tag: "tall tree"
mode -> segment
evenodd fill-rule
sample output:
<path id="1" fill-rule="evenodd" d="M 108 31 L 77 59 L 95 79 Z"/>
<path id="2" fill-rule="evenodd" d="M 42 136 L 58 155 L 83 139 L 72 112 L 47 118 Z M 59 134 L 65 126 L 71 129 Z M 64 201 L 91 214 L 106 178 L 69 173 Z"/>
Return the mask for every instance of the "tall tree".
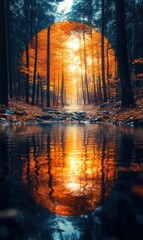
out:
<path id="1" fill-rule="evenodd" d="M 50 27 L 50 25 L 47 30 L 47 107 L 50 107 L 50 29 L 51 31 Z"/>
<path id="2" fill-rule="evenodd" d="M 94 94 L 94 103 L 97 103 L 97 96 L 96 87 L 96 83 L 94 69 L 94 61 L 93 46 L 93 39 L 92 28 L 91 30 L 91 52 L 92 66 L 92 78 L 93 82 Z"/>
<path id="3" fill-rule="evenodd" d="M 33 82 L 33 87 L 32 91 L 33 89 L 32 94 L 32 105 L 36 104 L 35 103 L 35 94 L 36 80 L 37 66 L 37 62 L 38 48 L 38 34 L 36 34 L 35 39 L 35 56 L 34 67 Z"/>
<path id="4" fill-rule="evenodd" d="M 116 17 L 117 35 L 117 55 L 118 61 L 119 71 L 121 86 L 121 106 L 122 108 L 127 107 L 129 107 L 135 103 L 134 100 L 131 84 L 131 81 L 129 71 L 128 61 L 127 48 L 126 32 L 125 23 L 125 0 L 116 0 Z"/>
<path id="5" fill-rule="evenodd" d="M 62 55 L 62 74 L 61 78 L 62 76 L 61 83 L 61 104 L 63 108 L 64 106 L 64 64 L 63 53 Z"/>
<path id="6" fill-rule="evenodd" d="M 81 36 L 79 36 L 80 40 L 80 65 L 81 79 L 82 95 L 84 97 L 82 97 L 84 105 L 85 105 L 86 102 L 84 88 L 84 82 L 83 69 L 82 59 L 82 55 L 81 48 L 82 50 L 81 46 L 82 42 Z"/>
<path id="7" fill-rule="evenodd" d="M 87 68 L 87 63 L 86 48 L 86 41 L 85 36 L 86 32 L 84 31 L 86 30 L 83 26 L 83 40 L 84 46 L 83 50 L 84 56 L 84 63 L 85 77 L 85 82 L 86 90 L 87 100 L 87 104 L 90 104 L 89 90 L 88 85 Z"/>
<path id="8" fill-rule="evenodd" d="M 7 46 L 6 29 L 6 0 L 1 0 L 0 3 L 0 103 L 3 104 L 8 105 L 8 80 L 7 57 Z"/>
<path id="9" fill-rule="evenodd" d="M 5 15 L 6 13 L 6 30 L 7 46 L 7 66 L 8 76 L 9 90 L 9 94 L 11 99 L 13 98 L 13 94 L 12 79 L 12 63 L 11 65 L 12 58 L 11 60 L 12 56 L 11 45 L 11 41 L 10 34 L 11 36 L 10 20 L 11 20 L 10 17 L 10 3 L 9 1 L 5 1 L 6 10 Z"/>
<path id="10" fill-rule="evenodd" d="M 104 97 L 103 101 L 106 102 L 107 102 L 107 93 L 106 89 L 105 76 L 105 55 L 104 46 L 104 42 L 105 26 L 105 0 L 102 0 L 102 27 L 101 42 L 101 46 L 102 62 L 102 77 L 103 93 L 103 99 Z"/>
<path id="11" fill-rule="evenodd" d="M 26 73 L 27 71 L 26 76 L 26 89 L 25 87 L 26 93 L 26 103 L 29 103 L 29 45 L 27 45 L 26 50 L 26 71 L 27 69 Z"/>

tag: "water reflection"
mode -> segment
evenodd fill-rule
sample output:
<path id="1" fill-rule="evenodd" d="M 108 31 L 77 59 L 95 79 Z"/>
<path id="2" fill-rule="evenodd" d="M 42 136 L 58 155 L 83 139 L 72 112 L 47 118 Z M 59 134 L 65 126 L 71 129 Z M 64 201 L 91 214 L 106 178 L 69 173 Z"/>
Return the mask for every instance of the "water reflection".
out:
<path id="1" fill-rule="evenodd" d="M 31 239 L 37 240 L 42 239 L 66 239 L 94 240 L 107 239 L 143 239 L 143 234 L 142 230 L 143 224 L 143 129 L 128 129 L 90 125 L 74 124 L 67 124 L 52 124 L 44 127 L 20 126 L 22 127 L 15 126 L 11 128 L 0 129 L 0 172 L 2 177 L 0 178 L 1 208 L 17 209 L 19 213 L 14 224 L 9 226 L 14 236 L 10 235 L 8 239 L 16 239 L 17 234 L 21 234 L 18 239 L 24 240 Z M 2 214 L 0 217 L 0 224 L 5 224 L 6 219 L 1 220 Z"/>
<path id="2" fill-rule="evenodd" d="M 24 162 L 23 169 L 23 180 L 35 201 L 40 205 L 52 212 L 62 215 L 78 215 L 95 209 L 99 204 L 111 191 L 113 189 L 115 177 L 115 144 L 114 139 L 104 134 L 100 136 L 96 126 L 90 127 L 91 126 L 73 125 L 67 125 L 65 126 L 57 126 L 46 128 L 44 134 L 32 137 L 31 144 L 27 146 L 26 154 L 23 154 L 22 158 Z"/>

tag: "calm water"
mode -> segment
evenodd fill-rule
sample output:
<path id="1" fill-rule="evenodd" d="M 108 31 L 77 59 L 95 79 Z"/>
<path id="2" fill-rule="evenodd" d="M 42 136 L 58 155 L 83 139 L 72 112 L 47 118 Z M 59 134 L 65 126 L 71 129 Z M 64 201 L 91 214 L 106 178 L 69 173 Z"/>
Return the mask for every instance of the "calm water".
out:
<path id="1" fill-rule="evenodd" d="M 45 240 L 75 240 L 80 239 L 97 240 L 104 239 L 108 240 L 127 239 L 143 240 L 143 235 L 142 231 L 143 227 L 143 130 L 139 129 L 127 129 L 84 124 L 50 124 L 47 126 L 39 126 L 35 127 L 29 126 L 24 127 L 0 128 L 0 159 L 1 163 L 0 174 L 0 201 L 1 205 L 0 218 L 0 239 Z M 8 216 L 4 215 L 3 210 L 8 210 Z"/>

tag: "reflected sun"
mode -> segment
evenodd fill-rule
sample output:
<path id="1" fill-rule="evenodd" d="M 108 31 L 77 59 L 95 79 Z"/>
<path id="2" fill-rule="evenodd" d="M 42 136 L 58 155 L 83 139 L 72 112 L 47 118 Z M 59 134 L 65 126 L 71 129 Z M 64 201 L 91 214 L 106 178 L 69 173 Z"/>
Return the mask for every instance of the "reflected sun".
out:
<path id="1" fill-rule="evenodd" d="M 65 186 L 70 190 L 75 191 L 79 191 L 81 187 L 79 183 L 71 182 L 70 182 Z"/>
<path id="2" fill-rule="evenodd" d="M 102 145 L 100 146 L 95 138 L 96 126 L 92 126 L 92 131 L 90 125 L 77 127 L 77 125 L 60 127 L 57 125 L 42 136 L 42 140 L 45 143 L 39 153 L 36 147 L 30 146 L 28 155 L 23 156 L 24 163 L 23 168 L 23 181 L 31 195 L 37 204 L 51 212 L 61 215 L 68 216 L 72 216 L 84 214 L 93 210 L 100 205 L 103 192 L 102 188 L 104 183 L 104 194 L 105 197 L 109 195 L 114 187 L 115 176 L 114 159 L 110 159 L 112 168 L 109 171 L 108 164 L 104 166 L 104 182 L 103 181 L 103 169 L 102 165 L 103 157 Z M 105 154 L 104 163 L 108 162 L 110 152 Z M 35 136 L 38 145 L 41 139 Z M 111 140 L 110 145 L 114 144 Z M 48 144 L 50 147 L 47 149 Z M 37 157 L 34 153 L 38 154 Z"/>

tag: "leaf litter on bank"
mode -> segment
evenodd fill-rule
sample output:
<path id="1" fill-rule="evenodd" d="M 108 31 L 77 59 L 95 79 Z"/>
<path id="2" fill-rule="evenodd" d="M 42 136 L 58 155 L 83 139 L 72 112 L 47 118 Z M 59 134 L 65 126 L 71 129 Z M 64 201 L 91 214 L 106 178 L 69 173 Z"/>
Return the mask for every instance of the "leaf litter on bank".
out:
<path id="1" fill-rule="evenodd" d="M 96 106 L 79 106 L 59 108 L 40 108 L 39 106 L 35 106 L 25 103 L 21 101 L 14 100 L 9 102 L 9 107 L 0 106 L 0 125 L 6 124 L 7 125 L 19 124 L 23 124 L 27 123 L 32 124 L 39 122 L 39 123 L 53 121 L 63 121 L 68 122 L 73 121 L 103 124 L 106 125 L 139 126 L 143 127 L 143 106 L 139 105 L 133 108 L 125 109 L 122 110 L 119 103 L 107 103 L 101 106 L 102 107 Z"/>

